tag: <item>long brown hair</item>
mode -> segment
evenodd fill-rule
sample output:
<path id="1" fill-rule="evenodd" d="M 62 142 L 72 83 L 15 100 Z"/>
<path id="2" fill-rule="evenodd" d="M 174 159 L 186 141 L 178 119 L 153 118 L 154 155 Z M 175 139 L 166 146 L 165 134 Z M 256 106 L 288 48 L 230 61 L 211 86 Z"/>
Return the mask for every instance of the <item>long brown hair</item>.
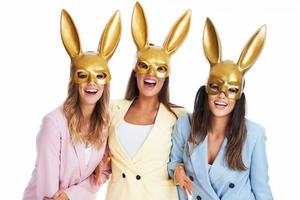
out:
<path id="1" fill-rule="evenodd" d="M 165 80 L 161 90 L 158 96 L 159 102 L 166 106 L 166 107 L 176 118 L 177 119 L 178 117 L 174 111 L 173 112 L 172 108 L 176 108 L 181 107 L 174 104 L 170 103 L 169 86 L 169 78 L 168 76 Z M 125 99 L 128 100 L 132 100 L 137 97 L 139 96 L 139 90 L 137 85 L 137 81 L 135 75 L 136 72 L 133 69 L 129 78 L 125 95 Z"/>
<path id="2" fill-rule="evenodd" d="M 240 99 L 237 100 L 234 108 L 230 115 L 230 118 L 226 127 L 226 135 L 227 141 L 226 150 L 226 160 L 230 169 L 242 171 L 247 169 L 243 162 L 242 157 L 242 150 L 246 137 L 247 133 L 245 123 L 246 103 L 246 99 L 244 93 L 243 93 Z M 189 139 L 190 142 L 197 145 L 202 142 L 203 142 L 208 133 L 211 129 L 211 112 L 208 105 L 208 96 L 205 90 L 205 86 L 201 86 L 197 93 L 194 104 L 194 111 L 192 115 L 191 124 L 191 133 Z"/>
<path id="3" fill-rule="evenodd" d="M 108 83 L 104 87 L 103 93 L 101 97 L 97 102 L 93 111 L 91 118 L 90 129 L 89 133 L 82 134 L 81 127 L 83 127 L 83 117 L 82 112 L 79 105 L 79 97 L 78 84 L 74 83 L 70 78 L 68 88 L 68 95 L 63 105 L 63 110 L 68 122 L 68 126 L 70 133 L 71 139 L 73 143 L 82 143 L 86 142 L 90 144 L 99 149 L 102 145 L 106 143 L 108 133 L 107 129 L 109 125 L 110 121 L 110 117 L 108 109 L 109 107 L 110 88 Z"/>

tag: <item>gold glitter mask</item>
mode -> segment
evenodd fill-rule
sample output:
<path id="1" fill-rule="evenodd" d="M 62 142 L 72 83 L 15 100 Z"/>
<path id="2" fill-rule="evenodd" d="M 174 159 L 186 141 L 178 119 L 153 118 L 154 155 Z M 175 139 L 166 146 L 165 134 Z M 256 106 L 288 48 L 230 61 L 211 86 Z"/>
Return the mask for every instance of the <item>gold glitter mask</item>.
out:
<path id="1" fill-rule="evenodd" d="M 146 18 L 143 9 L 138 2 L 135 5 L 132 16 L 131 29 L 133 38 L 137 48 L 137 62 L 134 69 L 137 73 L 146 74 L 150 74 L 156 76 L 160 78 L 164 78 L 168 77 L 171 71 L 170 64 L 170 56 L 180 47 L 187 35 L 189 28 L 190 24 L 191 12 L 190 10 L 186 11 L 177 21 L 173 26 L 164 42 L 163 47 L 151 45 L 148 41 L 148 28 Z"/>
<path id="2" fill-rule="evenodd" d="M 79 36 L 74 23 L 70 15 L 64 10 L 62 10 L 61 15 L 61 35 L 64 46 L 71 59 L 71 68 L 72 80 L 76 83 L 87 83 L 93 80 L 98 84 L 104 85 L 108 83 L 111 79 L 111 77 L 108 66 L 108 61 L 112 56 L 119 42 L 121 33 L 121 25 L 120 12 L 116 11 L 107 24 L 102 34 L 99 44 L 97 52 L 82 52 L 80 42 Z"/>
<path id="3" fill-rule="evenodd" d="M 265 25 L 259 28 L 257 32 L 253 35 L 244 48 L 237 63 L 229 60 L 222 61 L 221 56 L 221 45 L 216 29 L 208 17 L 205 24 L 203 39 L 203 43 L 205 54 L 210 64 L 210 72 L 208 80 L 206 87 L 206 92 L 211 95 L 220 94 L 218 93 L 223 92 L 228 98 L 237 100 L 241 97 L 244 86 L 244 77 L 245 73 L 249 70 L 256 60 L 260 53 L 263 47 L 265 41 L 266 35 L 266 27 Z"/>

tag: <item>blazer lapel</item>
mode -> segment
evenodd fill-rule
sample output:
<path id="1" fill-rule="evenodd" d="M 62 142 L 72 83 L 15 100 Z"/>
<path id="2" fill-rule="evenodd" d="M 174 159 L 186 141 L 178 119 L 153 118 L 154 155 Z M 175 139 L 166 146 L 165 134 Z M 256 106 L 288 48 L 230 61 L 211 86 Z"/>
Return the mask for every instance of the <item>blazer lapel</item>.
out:
<path id="1" fill-rule="evenodd" d="M 147 154 L 153 152 L 153 147 L 155 147 L 157 139 L 157 137 L 160 137 L 160 134 L 168 134 L 166 133 L 162 133 L 161 129 L 162 130 L 166 130 L 165 128 L 174 124 L 175 124 L 176 119 L 173 115 L 173 114 L 169 112 L 165 106 L 161 103 L 160 104 L 159 109 L 153 126 L 148 136 L 143 144 L 136 154 L 133 158 L 133 162 L 135 162 L 142 161 Z M 171 134 L 170 136 L 170 141 L 171 139 Z"/>
<path id="2" fill-rule="evenodd" d="M 227 143 L 227 139 L 226 136 L 219 151 L 216 158 L 215 159 L 213 163 L 209 172 L 210 181 L 213 183 L 215 183 L 219 177 L 223 175 L 227 169 L 225 159 L 226 147 Z"/>
<path id="3" fill-rule="evenodd" d="M 129 101 L 125 100 L 120 103 L 121 104 L 115 105 L 116 109 L 114 110 L 112 122 L 110 129 L 109 141 L 110 151 L 113 151 L 115 156 L 118 156 L 118 160 L 119 159 L 123 160 L 123 163 L 127 163 L 128 166 L 130 170 L 133 170 L 136 174 L 138 171 L 129 155 L 128 155 L 126 151 L 120 142 L 117 133 L 120 122 L 123 120 L 125 115 L 133 101 L 134 100 Z"/>
<path id="4" fill-rule="evenodd" d="M 110 128 L 114 129 L 110 132 L 113 133 L 109 136 L 113 143 L 115 151 L 117 151 L 119 155 L 125 159 L 128 163 L 131 159 L 124 148 L 120 142 L 118 137 L 117 134 L 118 128 L 121 121 L 124 120 L 124 116 L 125 116 L 129 108 L 133 101 L 133 100 L 131 101 L 124 101 L 122 105 L 116 105 L 118 110 L 115 111 L 113 119 L 113 126 Z"/>
<path id="5" fill-rule="evenodd" d="M 75 147 L 74 148 L 78 159 L 78 163 L 80 168 L 80 175 L 81 177 L 84 176 L 85 168 L 86 168 L 85 164 L 85 160 L 84 145 L 82 144 L 77 144 L 73 146 Z"/>
<path id="6" fill-rule="evenodd" d="M 85 171 L 87 176 L 91 174 L 95 169 L 102 159 L 103 155 L 104 155 L 105 147 L 107 145 L 102 145 L 104 146 L 99 149 L 99 150 L 93 147 L 91 149 L 91 153 L 87 166 L 86 164 L 86 169 Z"/>
<path id="7" fill-rule="evenodd" d="M 219 199 L 211 185 L 211 183 L 208 174 L 208 163 L 207 140 L 207 136 L 204 141 L 198 145 L 196 146 L 188 142 L 188 145 L 191 156 L 191 161 L 193 168 L 195 175 L 196 173 L 196 178 L 204 190 L 211 196 L 215 199 Z"/>
<path id="8" fill-rule="evenodd" d="M 75 154 L 77 158 L 80 171 L 80 176 L 81 178 L 84 174 L 85 168 L 85 158 L 84 149 L 84 145 L 80 143 L 76 144 L 73 144 L 72 140 L 71 142 L 71 138 L 70 134 L 69 129 L 66 129 L 67 134 L 66 135 L 66 139 L 72 144 Z M 65 127 L 69 127 L 67 125 L 67 120 L 66 118 L 64 119 Z"/>

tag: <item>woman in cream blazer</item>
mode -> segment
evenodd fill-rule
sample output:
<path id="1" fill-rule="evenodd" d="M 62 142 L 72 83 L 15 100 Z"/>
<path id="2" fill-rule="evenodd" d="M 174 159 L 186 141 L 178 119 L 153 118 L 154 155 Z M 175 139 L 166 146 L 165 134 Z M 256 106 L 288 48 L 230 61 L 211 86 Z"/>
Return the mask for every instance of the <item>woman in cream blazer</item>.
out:
<path id="1" fill-rule="evenodd" d="M 125 100 L 116 101 L 112 106 L 113 113 L 111 126 L 109 130 L 109 145 L 112 169 L 112 175 L 108 185 L 106 200 L 135 200 L 139 199 L 150 200 L 174 200 L 178 199 L 176 187 L 168 175 L 167 170 L 171 145 L 171 135 L 173 127 L 178 117 L 186 112 L 186 109 L 171 104 L 169 100 L 168 88 L 170 68 L 169 60 L 171 55 L 180 45 L 187 34 L 190 22 L 190 11 L 187 11 L 176 23 L 170 32 L 162 48 L 148 43 L 147 34 L 147 25 L 143 10 L 140 4 L 136 3 L 133 13 L 132 20 L 132 34 L 138 50 L 137 55 L 137 62 L 129 80 Z"/>
<path id="2" fill-rule="evenodd" d="M 133 157 L 130 157 L 120 142 L 117 131 L 119 126 L 129 109 L 136 100 L 119 100 L 114 103 L 113 108 L 113 113 L 112 123 L 109 132 L 109 145 L 111 157 L 112 175 L 108 187 L 106 197 L 107 200 L 127 199 L 129 200 L 140 199 L 162 199 L 177 199 L 177 195 L 176 188 L 173 182 L 169 177 L 167 171 L 167 164 L 169 160 L 169 156 L 171 145 L 171 135 L 173 127 L 176 122 L 176 117 L 186 113 L 185 108 L 171 108 L 176 115 L 172 114 L 163 103 L 159 103 L 158 113 L 152 128 L 145 141 Z M 130 132 L 128 132 L 128 137 L 130 137 Z"/>

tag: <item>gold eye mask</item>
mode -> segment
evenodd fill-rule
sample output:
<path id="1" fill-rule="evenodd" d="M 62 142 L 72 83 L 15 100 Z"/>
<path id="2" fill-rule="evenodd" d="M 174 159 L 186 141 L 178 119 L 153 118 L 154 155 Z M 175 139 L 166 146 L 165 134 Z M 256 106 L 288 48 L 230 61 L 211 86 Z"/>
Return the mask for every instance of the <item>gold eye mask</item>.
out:
<path id="1" fill-rule="evenodd" d="M 250 39 L 244 48 L 237 63 L 229 60 L 225 61 L 222 61 L 221 56 L 221 45 L 216 29 L 208 17 L 205 24 L 203 39 L 203 45 L 206 56 L 210 64 L 210 71 L 208 81 L 206 87 L 206 92 L 213 95 L 222 92 L 229 98 L 238 100 L 240 98 L 244 87 L 244 76 L 246 72 L 250 69 L 256 60 L 260 53 L 263 47 L 265 41 L 266 35 L 266 27 L 265 25 L 258 29 L 258 30 Z"/>
<path id="2" fill-rule="evenodd" d="M 91 66 L 87 66 L 85 67 L 76 67 L 75 72 L 74 70 L 73 80 L 74 82 L 79 84 L 82 83 L 88 83 L 92 80 L 96 83 L 102 85 L 106 84 L 107 83 L 111 80 L 111 76 L 108 70 L 102 67 L 94 66 L 96 67 Z"/>
<path id="3" fill-rule="evenodd" d="M 74 82 L 79 83 L 85 83 L 89 82 L 93 80 L 98 84 L 107 84 L 111 80 L 111 76 L 109 71 L 108 64 L 109 59 L 111 58 L 119 42 L 121 33 L 121 25 L 120 12 L 117 10 L 107 23 L 100 40 L 97 52 L 82 52 L 80 42 L 79 36 L 76 29 L 75 25 L 70 15 L 64 10 L 62 10 L 61 17 L 61 35 L 64 46 L 71 59 L 72 73 L 72 78 Z"/>
<path id="4" fill-rule="evenodd" d="M 143 9 L 138 1 L 135 5 L 132 16 L 131 29 L 133 38 L 137 48 L 137 62 L 134 69 L 137 73 L 150 74 L 156 76 L 160 78 L 164 78 L 168 77 L 171 71 L 170 64 L 170 56 L 180 47 L 187 35 L 189 28 L 190 24 L 191 12 L 190 10 L 186 11 L 175 23 L 171 29 L 162 47 L 158 46 L 152 45 L 148 42 L 148 28 L 146 18 Z"/>

